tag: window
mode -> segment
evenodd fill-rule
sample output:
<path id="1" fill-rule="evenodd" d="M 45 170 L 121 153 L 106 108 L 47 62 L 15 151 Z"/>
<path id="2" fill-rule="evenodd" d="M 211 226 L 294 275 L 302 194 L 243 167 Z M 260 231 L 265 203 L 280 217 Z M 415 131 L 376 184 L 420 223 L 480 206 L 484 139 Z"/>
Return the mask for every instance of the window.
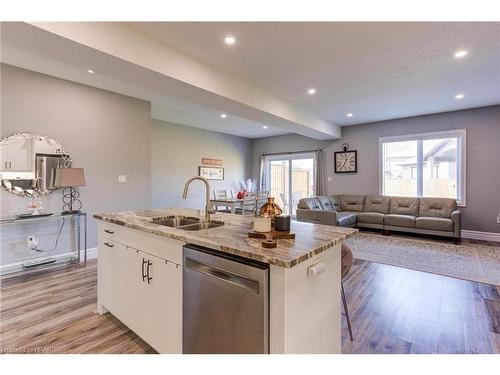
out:
<path id="1" fill-rule="evenodd" d="M 443 197 L 456 199 L 458 204 L 465 205 L 465 140 L 466 132 L 464 128 L 459 130 L 419 134 L 397 137 L 387 137 L 379 138 L 380 168 L 380 193 L 384 195 L 427 197 Z"/>

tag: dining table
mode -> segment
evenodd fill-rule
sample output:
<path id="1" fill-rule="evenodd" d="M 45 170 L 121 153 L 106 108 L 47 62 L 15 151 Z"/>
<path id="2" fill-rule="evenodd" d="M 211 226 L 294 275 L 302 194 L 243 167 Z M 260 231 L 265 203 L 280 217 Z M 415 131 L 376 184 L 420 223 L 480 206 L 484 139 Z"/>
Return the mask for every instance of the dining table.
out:
<path id="1" fill-rule="evenodd" d="M 221 206 L 230 208 L 232 214 L 235 214 L 237 208 L 241 208 L 243 203 L 243 198 L 239 199 L 237 198 L 233 198 L 227 197 L 229 198 L 210 199 L 210 203 L 212 207 L 217 207 Z"/>

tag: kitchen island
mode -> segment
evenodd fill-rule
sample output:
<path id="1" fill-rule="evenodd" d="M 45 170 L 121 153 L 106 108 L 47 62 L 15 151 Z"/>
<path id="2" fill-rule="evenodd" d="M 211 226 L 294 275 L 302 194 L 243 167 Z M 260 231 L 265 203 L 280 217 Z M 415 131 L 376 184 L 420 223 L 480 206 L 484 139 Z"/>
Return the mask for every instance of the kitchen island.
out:
<path id="1" fill-rule="evenodd" d="M 143 210 L 93 215 L 99 220 L 98 299 L 98 313 L 109 311 L 161 353 L 183 353 L 183 245 L 194 245 L 225 257 L 231 256 L 256 262 L 269 268 L 267 288 L 266 344 L 263 352 L 274 353 L 340 353 L 341 334 L 340 329 L 341 306 L 340 289 L 340 243 L 356 233 L 355 229 L 296 222 L 292 222 L 291 229 L 296 235 L 295 240 L 277 240 L 277 247 L 272 249 L 263 248 L 259 239 L 248 238 L 248 232 L 252 230 L 252 217 L 220 213 L 212 215 L 213 226 L 182 225 L 183 220 L 188 223 L 195 221 L 204 222 L 203 211 L 177 208 Z M 184 321 L 184 325 L 189 328 L 197 322 L 188 322 Z"/>

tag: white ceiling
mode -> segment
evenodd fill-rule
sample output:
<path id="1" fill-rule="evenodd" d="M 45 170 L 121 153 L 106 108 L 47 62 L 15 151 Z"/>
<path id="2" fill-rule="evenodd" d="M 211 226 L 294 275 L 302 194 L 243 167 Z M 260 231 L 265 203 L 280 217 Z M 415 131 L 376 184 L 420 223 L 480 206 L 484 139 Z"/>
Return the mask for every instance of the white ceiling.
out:
<path id="1" fill-rule="evenodd" d="M 254 138 L 286 134 L 291 132 L 285 128 L 271 125 L 271 121 L 254 121 L 235 114 L 230 105 L 224 105 L 223 110 L 203 104 L 203 100 L 197 101 L 186 100 L 182 91 L 171 82 L 165 81 L 163 76 L 159 75 L 96 50 L 46 32 L 24 23 L 2 23 L 1 62 L 64 79 L 152 102 L 152 118 L 164 121 L 206 129 L 249 138 Z M 87 68 L 95 69 L 95 74 L 88 74 Z M 227 113 L 227 118 L 221 118 L 221 113 Z"/>
<path id="2" fill-rule="evenodd" d="M 2 62 L 111 91 L 151 101 L 153 118 L 250 138 L 256 138 L 293 132 L 321 139 L 331 139 L 330 130 L 314 130 L 314 120 L 324 118 L 331 124 L 348 125 L 496 104 L 500 104 L 500 23 L 169 23 L 144 23 L 110 24 L 111 30 L 122 27 L 118 31 L 128 43 L 114 44 L 132 51 L 143 41 L 153 52 L 164 47 L 167 59 L 179 52 L 194 57 L 194 64 L 206 65 L 208 73 L 211 68 L 215 76 L 206 75 L 205 83 L 220 82 L 230 95 L 222 95 L 180 80 L 125 58 L 64 36 L 42 26 L 23 23 L 2 23 Z M 260 98 L 262 103 L 273 103 L 268 109 L 240 101 L 231 89 L 245 86 L 230 86 L 236 82 L 247 84 L 248 97 Z M 84 23 L 82 27 L 91 31 L 97 42 L 115 41 L 99 29 L 102 24 Z M 174 71 L 174 59 L 164 60 L 160 57 L 149 60 L 165 65 Z M 232 48 L 225 45 L 222 38 L 229 33 L 238 39 Z M 453 53 L 459 49 L 468 49 L 469 55 L 461 60 L 453 59 Z M 301 117 L 303 107 L 311 113 L 294 124 L 290 116 Z M 306 89 L 313 86 L 318 90 L 315 96 L 306 95 Z M 454 99 L 455 93 L 465 93 L 465 98 L 459 101 Z M 95 68 L 96 74 L 87 74 L 87 67 Z M 346 118 L 346 112 L 354 112 L 353 118 Z M 222 112 L 229 114 L 226 119 L 219 118 Z M 275 110 L 282 114 L 277 116 L 273 114 Z M 313 124 L 308 131 L 307 123 Z M 138 35 L 127 34 L 129 30 Z"/>
<path id="3" fill-rule="evenodd" d="M 139 22 L 130 24 L 135 28 L 202 61 L 251 83 L 292 104 L 306 109 L 333 123 L 343 126 L 496 104 L 500 104 L 500 23 L 380 23 L 353 22 L 321 23 L 254 23 Z M 223 43 L 224 35 L 233 34 L 238 41 L 231 48 Z M 461 48 L 470 51 L 465 59 L 455 59 L 452 54 Z M 317 88 L 317 95 L 309 96 L 305 91 L 311 86 Z M 459 101 L 453 97 L 458 93 L 465 93 L 465 98 Z M 348 112 L 354 113 L 354 117 L 346 118 Z"/>
<path id="4" fill-rule="evenodd" d="M 264 124 L 230 114 L 224 119 L 220 118 L 221 112 L 215 109 L 161 93 L 144 87 L 110 77 L 100 73 L 90 74 L 82 68 L 67 64 L 4 45 L 2 49 L 2 62 L 12 65 L 60 78 L 144 100 L 151 101 L 151 115 L 153 119 L 235 135 L 250 138 L 255 138 L 278 135 L 288 134 L 288 131 L 268 125 L 267 129 L 263 129 Z"/>

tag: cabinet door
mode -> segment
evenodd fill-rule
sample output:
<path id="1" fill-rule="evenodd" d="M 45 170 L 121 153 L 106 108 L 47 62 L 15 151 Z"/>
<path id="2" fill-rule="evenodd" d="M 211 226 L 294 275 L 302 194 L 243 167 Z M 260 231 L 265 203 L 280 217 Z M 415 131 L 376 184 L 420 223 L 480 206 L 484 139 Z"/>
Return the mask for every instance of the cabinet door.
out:
<path id="1" fill-rule="evenodd" d="M 153 256 L 148 255 L 150 262 L 149 271 L 150 281 L 148 294 L 150 299 L 149 307 L 148 334 L 145 340 L 160 353 L 182 353 L 182 267 L 175 264 Z"/>
<path id="2" fill-rule="evenodd" d="M 7 171 L 8 169 L 8 160 L 9 162 L 8 155 L 8 144 L 6 143 L 2 144 L 1 144 L 0 148 L 1 150 L 1 154 L 0 163 L 1 161 L 0 170 L 3 171 Z"/>
<path id="3" fill-rule="evenodd" d="M 100 236 L 98 246 L 98 303 L 109 310 L 114 310 L 115 306 L 114 301 L 114 293 L 116 286 L 116 282 L 114 260 L 115 257 L 114 252 L 117 247 L 124 246 L 101 237 Z"/>
<path id="4" fill-rule="evenodd" d="M 9 170 L 16 171 L 31 171 L 33 162 L 32 147 L 32 139 L 21 139 L 8 145 L 8 164 Z"/>
<path id="5" fill-rule="evenodd" d="M 142 338 L 147 326 L 146 322 L 147 316 L 147 284 L 146 279 L 142 277 L 146 272 L 147 261 L 144 254 L 132 248 L 122 246 L 119 251 L 115 250 L 115 262 L 114 266 L 116 270 L 115 279 L 117 283 L 116 288 L 115 309 L 110 311 L 126 325 Z"/>

